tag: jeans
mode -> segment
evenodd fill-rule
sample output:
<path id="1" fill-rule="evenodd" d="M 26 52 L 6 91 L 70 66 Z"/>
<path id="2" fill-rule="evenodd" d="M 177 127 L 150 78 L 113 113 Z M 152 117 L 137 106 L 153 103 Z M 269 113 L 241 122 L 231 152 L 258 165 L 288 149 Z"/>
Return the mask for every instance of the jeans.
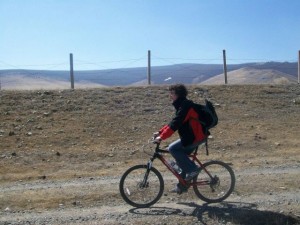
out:
<path id="1" fill-rule="evenodd" d="M 178 165 L 182 170 L 182 174 L 181 175 L 184 179 L 186 175 L 186 173 L 190 173 L 194 171 L 198 168 L 194 162 L 187 156 L 192 153 L 201 142 L 184 147 L 182 144 L 180 139 L 177 139 L 179 140 L 175 141 L 169 145 L 168 149 L 171 154 L 175 159 Z"/>

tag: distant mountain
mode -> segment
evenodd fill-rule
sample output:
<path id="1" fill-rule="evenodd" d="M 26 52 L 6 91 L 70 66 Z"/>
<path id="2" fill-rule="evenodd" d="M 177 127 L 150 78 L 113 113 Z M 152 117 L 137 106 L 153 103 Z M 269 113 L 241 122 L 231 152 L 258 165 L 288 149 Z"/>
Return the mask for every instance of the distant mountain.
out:
<path id="1" fill-rule="evenodd" d="M 247 67 L 246 68 L 242 68 L 237 70 L 232 71 L 227 74 L 227 78 L 228 84 L 281 84 L 296 83 L 297 81 L 296 77 L 273 69 L 259 69 Z M 201 83 L 202 84 L 210 85 L 223 84 L 225 83 L 225 79 L 224 74 L 220 74 L 220 75 L 215 76 Z"/>
<path id="2" fill-rule="evenodd" d="M 298 75 L 298 65 L 295 61 L 295 63 L 283 62 L 284 63 L 275 62 L 267 62 L 265 63 L 257 63 L 253 65 L 251 65 L 251 68 L 258 69 L 270 69 L 279 71 L 283 73 L 291 75 L 295 77 L 299 76 Z"/>
<path id="3" fill-rule="evenodd" d="M 223 73 L 223 64 L 175 64 L 177 65 L 159 66 L 155 66 L 151 67 L 151 80 L 152 84 L 160 84 L 183 83 L 188 84 L 201 83 L 213 77 Z M 14 88 L 16 89 L 25 88 L 32 89 L 28 86 L 35 84 L 35 88 L 53 88 L 53 86 L 59 86 L 58 89 L 67 86 L 68 89 L 70 86 L 70 78 L 69 71 L 32 70 L 26 70 L 20 69 L 18 70 L 0 70 L 0 76 L 1 88 L 8 89 Z M 147 67 L 141 67 L 139 68 L 125 68 L 105 70 L 100 70 L 74 71 L 75 83 L 75 87 L 82 87 L 83 84 L 90 87 L 107 86 L 116 86 L 139 85 L 147 84 Z M 276 71 L 293 77 L 297 77 L 297 63 L 290 63 L 269 62 L 265 63 L 256 63 L 234 64 L 227 66 L 228 73 L 235 71 L 246 74 L 246 70 L 254 69 L 257 71 L 261 70 L 265 72 L 268 70 Z M 243 68 L 248 68 L 241 71 L 237 71 Z M 261 75 L 257 72 L 257 76 L 262 76 Z"/>

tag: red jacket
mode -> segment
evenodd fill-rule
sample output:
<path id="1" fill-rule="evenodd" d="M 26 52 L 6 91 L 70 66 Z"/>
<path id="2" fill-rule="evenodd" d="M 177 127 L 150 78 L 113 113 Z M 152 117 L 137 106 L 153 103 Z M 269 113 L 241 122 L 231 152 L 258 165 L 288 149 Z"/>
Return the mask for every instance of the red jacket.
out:
<path id="1" fill-rule="evenodd" d="M 176 110 L 176 115 L 169 124 L 161 128 L 159 132 L 162 140 L 169 138 L 172 134 L 178 130 L 179 135 L 183 146 L 187 146 L 201 141 L 208 137 L 203 132 L 202 126 L 199 121 L 195 120 L 198 116 L 197 112 L 193 109 L 193 102 L 184 98 L 178 98 L 173 104 Z"/>

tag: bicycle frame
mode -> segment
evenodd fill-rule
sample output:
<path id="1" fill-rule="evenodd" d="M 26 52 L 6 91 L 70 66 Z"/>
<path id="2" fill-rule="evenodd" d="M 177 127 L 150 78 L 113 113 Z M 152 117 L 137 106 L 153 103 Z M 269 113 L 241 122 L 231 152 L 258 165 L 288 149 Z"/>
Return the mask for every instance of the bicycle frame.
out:
<path id="1" fill-rule="evenodd" d="M 167 150 L 164 150 L 159 148 L 160 143 L 157 143 L 154 154 L 153 155 L 150 159 L 147 164 L 147 171 L 145 175 L 143 185 L 146 185 L 146 180 L 147 180 L 150 169 L 152 167 L 153 161 L 157 158 L 172 172 L 174 176 L 176 176 L 180 183 L 183 185 L 188 187 L 196 185 L 208 185 L 211 183 L 210 182 L 206 180 L 194 182 L 188 182 L 182 178 L 180 174 L 177 173 L 164 157 L 162 154 L 165 153 L 169 154 L 171 153 Z M 211 174 L 210 174 L 199 160 L 197 157 L 197 153 L 198 147 L 197 147 L 196 151 L 188 156 L 198 163 L 201 169 L 205 171 L 212 180 L 213 178 Z"/>

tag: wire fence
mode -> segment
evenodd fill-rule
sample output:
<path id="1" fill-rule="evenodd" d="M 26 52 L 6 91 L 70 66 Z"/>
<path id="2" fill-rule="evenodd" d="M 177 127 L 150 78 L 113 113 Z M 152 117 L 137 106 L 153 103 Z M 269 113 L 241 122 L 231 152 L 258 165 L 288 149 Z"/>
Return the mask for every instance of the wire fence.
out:
<path id="1" fill-rule="evenodd" d="M 75 55 L 74 66 L 75 88 L 114 86 L 143 85 L 147 85 L 147 62 L 148 58 L 144 56 L 131 59 L 125 59 L 110 61 L 94 61 L 82 59 L 76 59 Z M 224 83 L 222 76 L 224 71 L 223 58 L 180 58 L 164 57 L 153 55 L 151 57 L 151 84 L 167 84 L 174 83 L 197 84 L 220 84 Z M 35 89 L 70 88 L 70 62 L 67 61 L 45 64 L 15 65 L 5 62 L 0 59 L 0 89 Z M 250 77 L 252 73 L 254 79 L 248 79 L 248 82 L 263 83 L 273 82 L 277 79 L 277 83 L 297 83 L 298 69 L 298 59 L 291 59 L 284 62 L 276 62 L 271 60 L 259 59 L 237 59 L 227 58 L 227 64 L 229 75 L 229 84 L 240 83 L 246 76 Z M 230 72 L 237 71 L 232 79 L 230 81 Z"/>

